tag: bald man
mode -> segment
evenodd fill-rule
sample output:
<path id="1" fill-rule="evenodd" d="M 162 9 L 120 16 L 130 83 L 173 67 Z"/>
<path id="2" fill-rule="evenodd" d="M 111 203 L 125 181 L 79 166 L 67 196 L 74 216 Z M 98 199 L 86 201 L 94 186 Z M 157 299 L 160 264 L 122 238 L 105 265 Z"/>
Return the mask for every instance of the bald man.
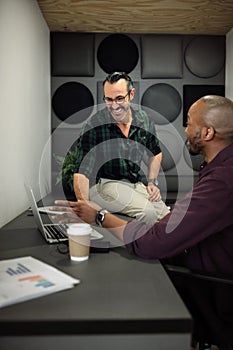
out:
<path id="1" fill-rule="evenodd" d="M 193 270 L 213 273 L 233 275 L 233 102 L 226 98 L 218 96 L 205 96 L 193 104 L 189 110 L 187 126 L 185 131 L 188 139 L 188 145 L 191 152 L 204 155 L 205 160 L 200 169 L 199 178 L 192 191 L 176 203 L 172 211 L 159 222 L 150 227 L 143 223 L 133 221 L 128 223 L 121 219 L 96 207 L 91 202 L 70 202 L 63 220 L 68 221 L 77 220 L 77 215 L 83 220 L 90 223 L 96 222 L 109 230 L 124 242 L 129 252 L 136 254 L 144 258 L 163 259 L 160 261 L 185 266 Z M 199 345 L 199 349 L 208 349 L 206 341 L 216 345 L 222 349 L 232 350 L 233 338 L 232 334 L 233 324 L 233 308 L 232 285 L 217 284 L 189 277 L 169 271 L 169 275 L 172 281 L 192 315 L 194 322 L 192 334 L 194 342 L 204 341 L 204 345 Z M 65 204 L 61 200 L 58 204 Z"/>

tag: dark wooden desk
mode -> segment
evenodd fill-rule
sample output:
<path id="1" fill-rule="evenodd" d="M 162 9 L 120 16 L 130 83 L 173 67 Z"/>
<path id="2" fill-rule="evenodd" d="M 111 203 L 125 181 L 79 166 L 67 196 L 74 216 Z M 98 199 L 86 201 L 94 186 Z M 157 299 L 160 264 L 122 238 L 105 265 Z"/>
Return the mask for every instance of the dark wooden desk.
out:
<path id="1" fill-rule="evenodd" d="M 53 347 L 57 349 L 75 349 L 88 350 L 92 347 L 96 349 L 156 349 L 160 350 L 189 349 L 191 329 L 191 318 L 188 312 L 159 262 L 155 260 L 146 261 L 130 255 L 124 247 L 115 248 L 108 253 L 92 253 L 88 261 L 80 263 L 71 262 L 68 255 L 62 255 L 57 250 L 57 245 L 46 245 L 35 227 L 14 229 L 17 220 L 0 231 L 0 238 L 1 246 L 7 249 L 0 249 L 0 258 L 4 259 L 30 255 L 52 265 L 69 274 L 80 279 L 81 283 L 72 289 L 10 306 L 0 309 L 0 349 L 45 349 Z"/>

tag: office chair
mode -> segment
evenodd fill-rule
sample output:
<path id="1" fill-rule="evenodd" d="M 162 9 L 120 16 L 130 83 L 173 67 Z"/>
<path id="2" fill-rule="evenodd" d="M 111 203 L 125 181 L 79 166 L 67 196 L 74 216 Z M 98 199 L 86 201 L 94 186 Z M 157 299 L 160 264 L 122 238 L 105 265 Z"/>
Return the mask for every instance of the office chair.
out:
<path id="1" fill-rule="evenodd" d="M 233 276 L 220 275 L 214 274 L 205 274 L 201 272 L 195 272 L 183 267 L 165 264 L 163 264 L 165 269 L 177 290 L 190 312 L 193 318 L 193 323 L 192 342 L 193 346 L 199 343 L 199 350 L 210 349 L 212 345 L 216 345 L 221 350 L 229 350 L 233 349 Z"/>

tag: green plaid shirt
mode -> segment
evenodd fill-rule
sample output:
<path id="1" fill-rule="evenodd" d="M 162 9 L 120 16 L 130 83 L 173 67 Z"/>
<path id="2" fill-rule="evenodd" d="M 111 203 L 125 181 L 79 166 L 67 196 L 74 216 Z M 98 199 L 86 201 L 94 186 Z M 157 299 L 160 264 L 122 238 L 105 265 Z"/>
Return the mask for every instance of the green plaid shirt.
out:
<path id="1" fill-rule="evenodd" d="M 131 108 L 133 117 L 129 133 L 128 138 L 125 137 L 109 112 L 106 108 L 86 120 L 77 143 L 78 151 L 75 172 L 83 174 L 89 179 L 92 184 L 98 182 L 99 178 L 105 178 L 119 180 L 127 180 L 134 183 L 142 180 L 143 174 L 141 170 L 141 162 L 145 152 L 151 157 L 161 152 L 158 140 L 155 133 L 155 125 L 150 120 L 147 114 L 141 110 L 135 110 Z"/>

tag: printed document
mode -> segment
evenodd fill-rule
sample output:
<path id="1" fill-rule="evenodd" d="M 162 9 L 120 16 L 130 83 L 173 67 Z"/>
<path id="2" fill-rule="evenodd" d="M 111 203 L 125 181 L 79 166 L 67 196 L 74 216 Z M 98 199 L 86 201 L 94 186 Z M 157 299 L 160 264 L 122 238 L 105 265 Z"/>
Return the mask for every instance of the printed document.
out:
<path id="1" fill-rule="evenodd" d="M 41 261 L 29 256 L 25 257 L 0 261 L 0 307 L 6 306 L 12 304 L 39 297 L 56 292 L 74 287 L 74 285 L 78 284 L 80 281 Z"/>

